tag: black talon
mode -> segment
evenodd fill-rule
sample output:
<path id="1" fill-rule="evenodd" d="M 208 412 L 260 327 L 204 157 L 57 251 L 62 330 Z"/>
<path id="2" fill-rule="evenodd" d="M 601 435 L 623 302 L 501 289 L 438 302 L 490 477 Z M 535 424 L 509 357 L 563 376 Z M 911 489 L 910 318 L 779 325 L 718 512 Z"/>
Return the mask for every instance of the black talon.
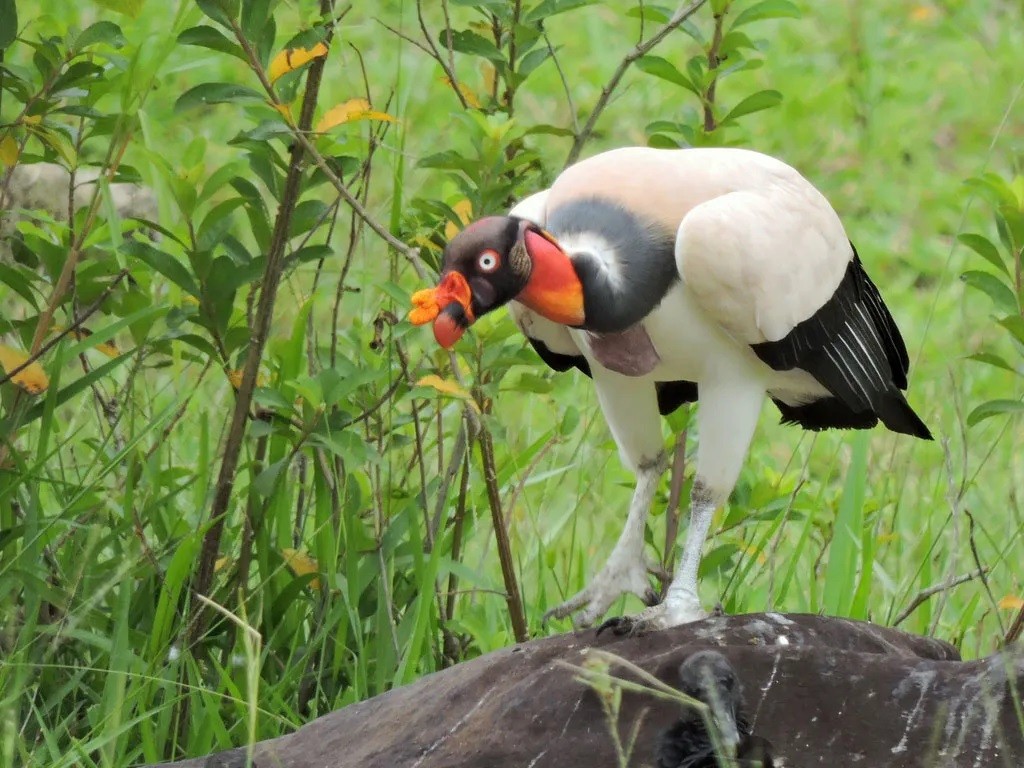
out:
<path id="1" fill-rule="evenodd" d="M 611 630 L 614 635 L 619 637 L 626 636 L 634 637 L 644 633 L 647 630 L 648 626 L 645 620 L 627 616 L 621 616 L 608 619 L 599 626 L 595 632 L 598 637 L 604 630 Z"/>
<path id="2" fill-rule="evenodd" d="M 611 630 L 614 635 L 621 636 L 629 632 L 633 621 L 627 617 L 620 616 L 610 618 L 604 621 L 596 630 L 596 636 L 600 636 L 605 630 Z"/>
<path id="3" fill-rule="evenodd" d="M 648 588 L 643 598 L 643 602 L 649 607 L 653 607 L 661 602 L 661 597 L 655 590 Z"/>

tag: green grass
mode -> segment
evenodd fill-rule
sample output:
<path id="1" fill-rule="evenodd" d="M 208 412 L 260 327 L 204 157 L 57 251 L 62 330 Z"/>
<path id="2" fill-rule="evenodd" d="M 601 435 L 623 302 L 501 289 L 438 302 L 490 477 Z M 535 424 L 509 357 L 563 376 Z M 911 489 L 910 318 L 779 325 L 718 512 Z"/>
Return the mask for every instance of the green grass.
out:
<path id="1" fill-rule="evenodd" d="M 451 372 L 427 330 L 381 325 L 381 346 L 371 347 L 381 311 L 402 315 L 420 279 L 372 233 L 362 230 L 349 253 L 350 217 L 343 204 L 322 270 L 308 262 L 289 271 L 279 293 L 257 406 L 280 413 L 294 406 L 295 427 L 272 420 L 251 422 L 233 492 L 214 587 L 230 618 L 214 612 L 210 630 L 193 649 L 182 647 L 196 604 L 191 592 L 234 398 L 224 372 L 183 341 L 176 316 L 191 307 L 183 289 L 116 249 L 119 229 L 104 210 L 95 253 L 131 266 L 137 285 L 89 322 L 93 337 L 59 345 L 43 360 L 52 385 L 31 403 L 4 386 L 0 421 L 19 415 L 11 466 L 0 475 L 0 765 L 121 765 L 220 749 L 272 736 L 445 665 L 513 643 L 478 449 L 472 446 L 462 506 L 458 471 L 442 504 L 437 497 L 462 418 L 462 402 L 401 381 Z M 1008 2 L 800 3 L 803 16 L 751 26 L 765 65 L 724 82 L 717 97 L 728 105 L 764 87 L 783 92 L 782 105 L 745 118 L 722 139 L 778 156 L 803 171 L 831 200 L 904 333 L 912 358 L 909 399 L 937 438 L 930 444 L 885 432 L 812 434 L 781 426 L 768 406 L 730 507 L 720 512 L 707 553 L 702 598 L 731 612 L 774 610 L 836 613 L 890 624 L 921 590 L 985 566 L 988 574 L 931 597 L 900 626 L 957 642 L 966 658 L 993 652 L 1014 612 L 993 602 L 1022 594 L 1024 435 L 1019 419 L 993 418 L 967 429 L 964 415 L 987 399 L 1021 397 L 1020 377 L 964 358 L 984 348 L 1006 349 L 982 294 L 963 291 L 958 275 L 979 260 L 954 240 L 963 231 L 994 232 L 990 207 L 963 182 L 987 170 L 1011 177 L 1024 149 L 1020 9 Z M 540 625 L 543 612 L 581 587 L 619 534 L 632 487 L 584 377 L 550 374 L 522 345 L 504 313 L 481 322 L 459 349 L 468 381 L 480 381 L 478 362 L 499 368 L 488 426 L 495 436 L 498 486 L 506 514 L 529 629 L 535 636 L 569 627 Z M 399 118 L 375 150 L 368 208 L 402 237 L 429 234 L 440 214 L 416 205 L 463 196 L 450 174 L 418 163 L 446 148 L 474 158 L 479 137 L 424 52 L 388 32 L 378 20 L 419 38 L 412 1 L 357 5 L 343 20 L 325 70 L 321 106 L 365 95 L 360 53 L 375 106 Z M 160 194 L 160 224 L 183 237 L 187 219 L 174 203 L 174 184 L 201 184 L 229 162 L 254 183 L 258 172 L 230 140 L 268 111 L 261 106 L 230 104 L 176 113 L 177 96 L 203 81 L 258 83 L 240 60 L 175 42 L 178 32 L 204 19 L 193 4 L 131 18 L 92 6 L 43 0 L 28 39 L 104 18 L 121 24 L 135 68 L 102 103 L 108 107 L 127 92 L 146 97 L 124 159 Z M 547 21 L 579 112 L 584 116 L 638 31 L 624 1 L 613 0 Z M 660 80 L 632 70 L 611 102 L 584 154 L 646 140 L 645 126 L 656 119 L 692 120 L 694 101 Z M 522 86 L 515 105 L 518 124 L 569 125 L 573 116 L 550 61 Z M 26 347 L 38 313 L 0 275 L 0 343 Z M 540 133 L 525 139 L 549 181 L 569 153 L 569 139 Z M 303 2 L 278 10 L 278 47 L 313 16 L 313 4 Z M 365 157 L 369 124 L 357 123 L 337 133 L 334 154 Z M 434 586 L 456 589 L 447 630 L 464 646 L 445 649 Z M 486 74 L 475 60 L 457 59 L 461 79 L 482 98 Z M 697 49 L 679 33 L 657 51 L 680 66 Z M 650 546 L 662 550 L 667 480 L 652 516 Z M 241 243 L 253 248 L 252 223 L 237 210 L 226 218 Z M 287 564 L 289 549 L 307 552 L 319 570 L 300 576 Z M 107 336 L 134 353 L 110 360 L 91 348 Z M 348 428 L 306 431 L 321 406 Z M 232 328 L 245 326 L 245 287 L 233 304 Z M 231 191 L 225 187 L 197 209 L 195 224 Z M 81 265 L 77 284 L 85 299 L 95 258 Z M 335 326 L 331 310 L 342 274 L 347 284 Z M 334 202 L 328 185 L 318 185 L 304 199 Z M 29 65 L 29 53 L 15 46 L 5 60 Z M 5 93 L 0 124 L 14 118 Z M 431 532 L 438 508 L 446 524 Z"/>

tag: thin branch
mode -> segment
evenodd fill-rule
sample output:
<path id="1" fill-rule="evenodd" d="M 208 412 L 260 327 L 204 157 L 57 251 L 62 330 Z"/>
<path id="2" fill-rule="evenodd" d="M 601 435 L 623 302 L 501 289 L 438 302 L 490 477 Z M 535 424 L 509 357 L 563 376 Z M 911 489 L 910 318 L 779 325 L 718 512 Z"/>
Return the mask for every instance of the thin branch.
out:
<path id="1" fill-rule="evenodd" d="M 974 571 L 932 586 L 922 590 L 913 598 L 906 608 L 902 610 L 892 622 L 892 627 L 897 627 L 921 605 L 934 595 L 945 592 L 976 578 L 983 577 L 989 568 L 982 568 Z"/>
<path id="2" fill-rule="evenodd" d="M 446 38 L 448 45 L 448 61 L 443 57 L 433 41 L 423 15 L 422 0 L 417 0 L 416 5 L 418 19 L 420 27 L 426 41 L 431 56 L 442 68 L 453 91 L 464 109 L 471 109 L 459 86 L 454 67 L 454 57 L 451 42 L 452 35 L 446 1 L 443 5 L 446 22 Z"/>
<path id="3" fill-rule="evenodd" d="M 708 65 L 708 72 L 713 75 L 702 100 L 703 104 L 703 127 L 706 134 L 713 132 L 718 126 L 714 113 L 718 77 L 717 72 L 721 60 L 719 54 L 723 35 L 725 11 L 714 15 L 714 29 L 711 43 L 707 51 Z"/>
<path id="4" fill-rule="evenodd" d="M 964 513 L 968 519 L 969 527 L 968 537 L 971 550 L 975 563 L 980 572 L 980 578 L 994 610 L 994 614 L 999 625 L 1000 632 L 1004 632 L 1005 637 L 1005 629 L 999 611 L 998 604 L 992 592 L 987 576 L 988 568 L 982 565 L 980 556 L 977 547 L 974 533 L 975 527 L 975 520 L 970 510 L 964 509 Z"/>
<path id="5" fill-rule="evenodd" d="M 528 641 L 528 634 L 521 594 L 517 582 L 509 538 L 505 524 L 498 485 L 493 439 L 490 431 L 482 429 L 478 431 L 478 442 L 480 449 L 488 501 L 492 516 L 492 521 L 506 593 L 506 600 L 516 642 Z"/>
<path id="6" fill-rule="evenodd" d="M 564 71 L 558 58 L 555 49 L 551 43 L 546 30 L 542 30 L 542 35 L 560 79 L 570 113 L 573 134 L 578 135 L 580 130 L 576 107 L 571 93 L 571 89 Z"/>
<path id="7" fill-rule="evenodd" d="M 576 162 L 585 144 L 591 136 L 598 120 L 627 70 L 639 59 L 648 53 L 660 43 L 672 32 L 680 26 L 705 4 L 707 0 L 694 0 L 688 4 L 680 7 L 672 17 L 653 35 L 647 40 L 637 45 L 625 55 L 603 88 L 600 95 L 583 128 L 576 136 L 565 163 L 567 167 Z"/>

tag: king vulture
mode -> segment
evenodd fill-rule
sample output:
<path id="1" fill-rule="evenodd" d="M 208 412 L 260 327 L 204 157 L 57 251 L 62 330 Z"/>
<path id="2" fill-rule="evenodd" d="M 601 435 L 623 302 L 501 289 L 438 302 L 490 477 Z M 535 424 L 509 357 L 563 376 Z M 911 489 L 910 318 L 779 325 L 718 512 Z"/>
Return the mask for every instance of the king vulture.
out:
<path id="1" fill-rule="evenodd" d="M 410 319 L 417 325 L 432 321 L 436 341 L 449 349 L 478 317 L 505 305 L 542 360 L 558 371 L 577 368 L 593 380 L 600 406 L 623 460 L 637 478 L 624 529 L 606 562 L 587 587 L 548 613 L 560 619 L 575 614 L 577 626 L 588 626 L 603 616 L 620 593 L 636 593 L 650 606 L 635 617 L 611 621 L 617 632 L 658 629 L 703 618 L 697 580 L 701 551 L 715 510 L 726 501 L 740 473 L 766 394 L 786 421 L 810 430 L 872 427 L 880 421 L 891 430 L 930 440 L 930 432 L 905 399 L 909 358 L 899 331 L 827 199 L 793 168 L 765 154 L 733 148 L 654 149 L 637 147 L 604 152 L 567 168 L 548 189 L 526 198 L 506 216 L 487 217 L 470 224 L 447 244 L 439 286 L 414 293 Z M 644 525 L 661 475 L 668 465 L 658 416 L 697 400 L 698 449 L 687 533 L 679 565 L 663 600 L 657 605 L 644 552 Z"/>

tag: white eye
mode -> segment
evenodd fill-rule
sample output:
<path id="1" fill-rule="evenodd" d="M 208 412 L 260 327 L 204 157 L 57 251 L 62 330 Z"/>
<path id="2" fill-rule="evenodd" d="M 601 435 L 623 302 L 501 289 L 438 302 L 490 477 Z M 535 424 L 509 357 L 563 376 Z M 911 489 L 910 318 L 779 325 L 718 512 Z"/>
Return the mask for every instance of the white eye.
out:
<path id="1" fill-rule="evenodd" d="M 499 256 L 497 252 L 489 249 L 484 251 L 478 256 L 477 265 L 482 272 L 489 273 L 495 271 L 499 264 Z"/>

